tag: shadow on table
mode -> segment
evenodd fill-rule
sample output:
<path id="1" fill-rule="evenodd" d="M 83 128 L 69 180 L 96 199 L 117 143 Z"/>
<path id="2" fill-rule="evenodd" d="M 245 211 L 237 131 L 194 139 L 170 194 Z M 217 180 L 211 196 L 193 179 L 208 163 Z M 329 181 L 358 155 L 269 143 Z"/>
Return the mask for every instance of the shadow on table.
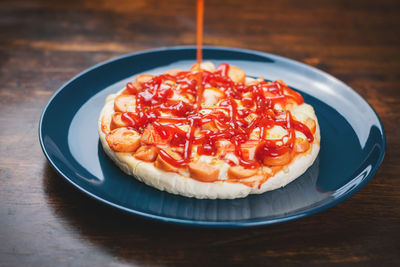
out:
<path id="1" fill-rule="evenodd" d="M 357 215 L 353 213 L 354 207 L 346 208 L 352 202 L 347 203 L 323 213 L 299 220 L 277 225 L 243 229 L 213 229 L 184 227 L 155 222 L 136 217 L 111 208 L 81 193 L 63 179 L 46 163 L 45 168 L 45 176 L 43 181 L 48 205 L 56 218 L 61 220 L 68 225 L 71 231 L 81 236 L 83 240 L 93 243 L 98 249 L 99 254 L 107 254 L 123 262 L 136 263 L 149 265 L 175 263 L 188 263 L 205 264 L 211 262 L 216 264 L 237 263 L 263 263 L 280 261 L 285 262 L 306 262 L 316 256 L 320 257 L 317 247 L 337 247 L 348 241 L 359 242 L 359 238 L 370 230 L 366 224 L 358 224 Z M 348 218 L 347 223 L 337 219 L 344 216 Z"/>

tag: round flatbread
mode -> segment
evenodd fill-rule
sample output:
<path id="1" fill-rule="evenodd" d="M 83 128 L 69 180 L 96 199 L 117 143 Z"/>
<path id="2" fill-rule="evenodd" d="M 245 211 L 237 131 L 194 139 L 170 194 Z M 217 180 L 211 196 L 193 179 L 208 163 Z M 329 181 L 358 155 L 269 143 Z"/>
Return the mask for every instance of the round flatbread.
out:
<path id="1" fill-rule="evenodd" d="M 190 71 L 175 70 L 162 75 L 140 75 L 119 92 L 108 96 L 98 121 L 98 131 L 102 145 L 106 153 L 124 172 L 157 189 L 189 197 L 216 199 L 214 198 L 229 199 L 244 197 L 250 194 L 257 194 L 283 187 L 301 175 L 312 165 L 318 154 L 320 146 L 320 132 L 317 118 L 312 107 L 304 102 L 303 98 L 281 81 L 267 82 L 262 79 L 254 79 L 246 78 L 244 71 L 234 66 L 222 64 L 216 69 L 212 63 L 207 62 L 200 65 L 194 65 Z"/>

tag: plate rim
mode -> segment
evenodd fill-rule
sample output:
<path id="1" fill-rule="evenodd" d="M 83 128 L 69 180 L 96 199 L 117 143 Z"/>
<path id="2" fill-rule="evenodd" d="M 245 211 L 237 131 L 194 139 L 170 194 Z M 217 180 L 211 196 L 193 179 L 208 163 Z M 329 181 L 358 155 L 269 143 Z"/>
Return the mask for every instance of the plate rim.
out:
<path id="1" fill-rule="evenodd" d="M 251 227 L 276 224 L 299 219 L 305 217 L 324 211 L 344 201 L 356 193 L 368 183 L 374 176 L 382 164 L 386 151 L 386 135 L 382 121 L 378 114 L 371 104 L 356 91 L 345 83 L 332 75 L 314 67 L 292 59 L 271 53 L 248 49 L 219 46 L 203 46 L 203 49 L 210 49 L 224 51 L 238 52 L 262 56 L 263 57 L 272 57 L 296 65 L 300 67 L 309 69 L 339 83 L 347 90 L 363 101 L 373 112 L 379 123 L 382 135 L 382 148 L 377 161 L 365 179 L 355 187 L 349 190 L 344 194 L 321 206 L 307 211 L 302 211 L 292 215 L 270 219 L 250 219 L 246 221 L 213 221 L 186 219 L 176 218 L 156 215 L 128 208 L 105 199 L 91 192 L 73 181 L 59 169 L 46 150 L 44 143 L 42 130 L 43 128 L 43 120 L 50 105 L 62 90 L 78 79 L 95 69 L 102 66 L 122 59 L 149 53 L 160 52 L 164 52 L 176 50 L 191 49 L 195 50 L 197 46 L 189 45 L 167 47 L 169 46 L 147 49 L 129 53 L 114 57 L 96 64 L 80 72 L 67 81 L 58 89 L 53 94 L 43 109 L 39 120 L 38 135 L 41 148 L 52 168 L 67 181 L 73 186 L 86 195 L 104 204 L 123 212 L 142 218 L 170 224 L 177 224 L 185 226 L 207 227 L 214 228 L 228 228 Z"/>

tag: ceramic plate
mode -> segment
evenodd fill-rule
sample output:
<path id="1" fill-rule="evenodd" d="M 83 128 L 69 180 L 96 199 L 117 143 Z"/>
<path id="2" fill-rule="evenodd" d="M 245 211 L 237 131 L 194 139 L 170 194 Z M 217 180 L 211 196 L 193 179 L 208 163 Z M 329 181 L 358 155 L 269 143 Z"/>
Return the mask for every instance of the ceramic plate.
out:
<path id="1" fill-rule="evenodd" d="M 222 227 L 240 227 L 272 224 L 296 219 L 322 211 L 339 203 L 354 194 L 372 178 L 382 161 L 385 149 L 385 134 L 378 116 L 367 102 L 353 90 L 335 78 L 314 68 L 295 61 L 271 54 L 248 50 L 212 47 L 204 47 L 204 59 L 212 61 L 216 65 L 224 62 L 238 66 L 245 70 L 247 75 L 257 77 L 263 76 L 269 80 L 282 79 L 292 88 L 301 92 L 306 102 L 314 107 L 320 124 L 322 140 L 319 156 L 306 173 L 285 187 L 277 190 L 234 200 L 201 200 L 183 197 L 156 190 L 124 174 L 105 154 L 100 144 L 97 129 L 97 121 L 107 95 L 116 92 L 125 86 L 126 82 L 134 80 L 135 76 L 142 73 L 160 74 L 170 69 L 189 69 L 195 62 L 195 47 L 171 47 L 126 55 L 95 66 L 75 77 L 58 90 L 44 109 L 39 126 L 39 137 L 42 148 L 49 161 L 59 174 L 80 190 L 100 201 L 129 213 L 165 222 L 199 226 Z"/>

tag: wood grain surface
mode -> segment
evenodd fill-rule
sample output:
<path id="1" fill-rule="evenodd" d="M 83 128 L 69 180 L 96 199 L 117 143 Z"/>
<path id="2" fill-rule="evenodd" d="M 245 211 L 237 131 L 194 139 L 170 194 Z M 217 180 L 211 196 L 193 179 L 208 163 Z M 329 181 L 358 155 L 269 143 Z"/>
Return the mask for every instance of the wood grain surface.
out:
<path id="1" fill-rule="evenodd" d="M 233 0 L 227 1 L 205 0 L 204 44 L 254 49 L 281 55 L 312 65 L 335 76 L 352 87 L 373 106 L 381 118 L 387 134 L 387 151 L 383 164 L 375 176 L 362 190 L 346 201 L 324 212 L 300 220 L 273 226 L 234 230 L 193 229 L 151 222 L 116 211 L 93 200 L 79 192 L 60 177 L 51 167 L 43 154 L 38 141 L 38 123 L 42 111 L 51 96 L 60 86 L 80 72 L 93 65 L 122 54 L 157 47 L 195 44 L 195 1 L 176 0 L 162 1 L 128 0 L 124 1 L 90 0 L 75 1 L 11 0 L 0 2 L 0 266 L 46 266 L 193 265 L 325 265 L 400 266 L 400 29 L 400 1 L 295 0 L 245 1 Z"/>

